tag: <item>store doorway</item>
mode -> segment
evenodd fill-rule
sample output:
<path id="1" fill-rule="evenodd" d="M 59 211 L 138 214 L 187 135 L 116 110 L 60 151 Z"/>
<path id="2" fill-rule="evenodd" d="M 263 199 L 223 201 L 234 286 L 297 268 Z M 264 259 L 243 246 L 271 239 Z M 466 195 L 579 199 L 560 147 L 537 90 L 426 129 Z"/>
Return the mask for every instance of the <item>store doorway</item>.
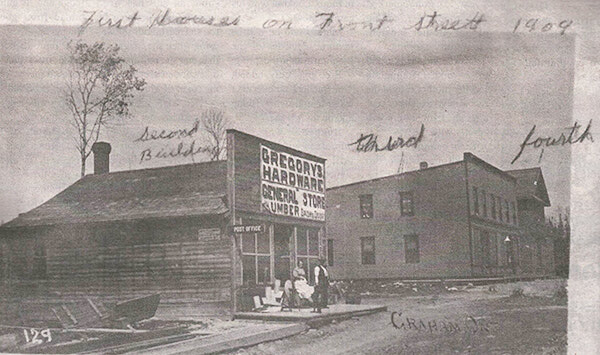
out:
<path id="1" fill-rule="evenodd" d="M 290 268 L 290 245 L 293 240 L 293 227 L 279 224 L 274 224 L 274 277 L 283 283 L 290 278 L 291 269 Z"/>

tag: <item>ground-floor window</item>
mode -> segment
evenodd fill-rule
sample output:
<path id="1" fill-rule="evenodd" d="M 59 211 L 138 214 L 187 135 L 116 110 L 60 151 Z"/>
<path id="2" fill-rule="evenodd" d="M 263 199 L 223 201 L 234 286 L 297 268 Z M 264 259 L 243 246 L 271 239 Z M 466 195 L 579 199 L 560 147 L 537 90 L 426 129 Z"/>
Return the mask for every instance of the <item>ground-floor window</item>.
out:
<path id="1" fill-rule="evenodd" d="M 507 263 L 507 243 L 509 243 L 505 241 L 505 237 L 501 234 L 499 233 L 495 235 L 495 238 L 497 246 L 497 262 L 498 266 L 505 266 Z"/>
<path id="2" fill-rule="evenodd" d="M 3 242 L 0 242 L 0 280 L 5 280 L 3 279 L 7 278 L 6 271 L 6 265 L 8 265 L 7 258 L 9 253 L 5 252 L 5 248 L 6 248 Z"/>
<path id="3" fill-rule="evenodd" d="M 419 243 L 419 239 L 417 235 L 404 235 L 405 257 L 405 263 L 419 263 L 420 261 Z"/>
<path id="4" fill-rule="evenodd" d="M 363 265 L 375 264 L 375 237 L 362 237 L 361 240 L 361 260 Z"/>
<path id="5" fill-rule="evenodd" d="M 537 266 L 540 267 L 541 267 L 543 263 L 542 258 L 542 244 L 543 240 L 542 239 L 538 239 L 536 242 L 537 260 Z"/>
<path id="6" fill-rule="evenodd" d="M 328 239 L 327 242 L 327 254 L 328 266 L 333 266 L 334 264 L 334 240 L 332 239 Z"/>
<path id="7" fill-rule="evenodd" d="M 487 266 L 491 266 L 492 264 L 492 259 L 491 244 L 489 233 L 486 231 L 481 231 L 480 234 L 480 238 L 481 252 L 483 265 Z"/>

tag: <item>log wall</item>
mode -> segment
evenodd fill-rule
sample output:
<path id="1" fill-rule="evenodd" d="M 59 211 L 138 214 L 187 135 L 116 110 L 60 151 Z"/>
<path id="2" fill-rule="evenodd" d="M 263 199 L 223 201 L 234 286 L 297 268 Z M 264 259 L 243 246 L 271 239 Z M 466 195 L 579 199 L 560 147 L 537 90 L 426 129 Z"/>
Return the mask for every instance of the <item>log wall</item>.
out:
<path id="1" fill-rule="evenodd" d="M 15 298 L 67 298 L 98 297 L 108 301 L 123 300 L 153 293 L 161 293 L 161 304 L 179 303 L 205 304 L 213 311 L 221 307 L 225 313 L 229 310 L 231 279 L 230 240 L 222 225 L 213 221 L 159 222 L 95 226 L 61 227 L 22 231 L 8 240 L 3 240 L 3 258 L 0 262 L 5 269 L 0 296 Z M 35 270 L 35 250 L 38 243 L 44 243 L 45 275 L 40 276 L 39 270 Z"/>

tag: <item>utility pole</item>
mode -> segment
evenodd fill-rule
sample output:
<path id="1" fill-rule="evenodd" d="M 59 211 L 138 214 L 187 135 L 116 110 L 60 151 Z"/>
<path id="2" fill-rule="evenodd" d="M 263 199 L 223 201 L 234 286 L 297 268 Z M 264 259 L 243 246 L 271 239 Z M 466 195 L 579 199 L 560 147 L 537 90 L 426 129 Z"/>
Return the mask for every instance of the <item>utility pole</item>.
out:
<path id="1" fill-rule="evenodd" d="M 401 156 L 400 162 L 397 173 L 401 174 L 402 173 L 404 172 L 404 151 L 402 151 Z"/>

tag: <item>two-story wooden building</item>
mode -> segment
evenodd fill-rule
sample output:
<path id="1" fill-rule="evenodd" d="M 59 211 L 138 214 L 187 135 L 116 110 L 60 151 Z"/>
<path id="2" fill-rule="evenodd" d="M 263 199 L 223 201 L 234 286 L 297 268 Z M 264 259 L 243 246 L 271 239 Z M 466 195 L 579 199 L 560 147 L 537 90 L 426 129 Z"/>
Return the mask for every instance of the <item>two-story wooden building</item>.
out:
<path id="1" fill-rule="evenodd" d="M 547 268 L 531 268 L 527 263 L 524 249 L 537 248 L 537 244 L 532 244 L 528 233 L 521 228 L 521 219 L 528 220 L 525 204 L 534 198 L 537 213 L 540 207 L 550 205 L 540 169 L 536 178 L 540 182 L 533 196 L 531 188 L 521 188 L 524 179 L 521 173 L 502 171 L 470 153 L 464 153 L 464 160 L 432 167 L 423 162 L 419 170 L 349 184 L 328 189 L 327 224 L 328 252 L 332 274 L 341 279 L 403 278 L 408 279 L 486 277 L 531 273 L 547 274 L 552 271 L 547 253 L 537 254 Z M 542 243 L 548 249 L 552 243 Z"/>
<path id="2" fill-rule="evenodd" d="M 545 274 L 554 273 L 555 269 L 554 258 L 554 238 L 560 238 L 560 232 L 546 225 L 545 208 L 550 206 L 550 201 L 541 169 L 538 167 L 534 168 L 506 171 L 517 179 L 517 206 L 519 218 L 519 226 L 522 231 L 522 235 L 520 247 L 520 263 L 523 273 L 534 274 Z"/>
<path id="3" fill-rule="evenodd" d="M 0 227 L 0 298 L 97 296 L 116 300 L 160 292 L 162 302 L 183 302 L 195 304 L 196 312 L 207 314 L 227 314 L 240 308 L 242 296 L 264 291 L 264 286 L 286 281 L 297 259 L 304 260 L 307 267 L 312 267 L 323 250 L 322 240 L 325 224 L 325 160 L 289 147 L 234 130 L 227 130 L 227 160 L 148 169 L 109 172 L 110 145 L 98 142 L 94 147 L 94 173 L 85 176 L 48 201 L 8 222 Z M 254 226 L 244 233 L 231 233 L 234 226 Z"/>

